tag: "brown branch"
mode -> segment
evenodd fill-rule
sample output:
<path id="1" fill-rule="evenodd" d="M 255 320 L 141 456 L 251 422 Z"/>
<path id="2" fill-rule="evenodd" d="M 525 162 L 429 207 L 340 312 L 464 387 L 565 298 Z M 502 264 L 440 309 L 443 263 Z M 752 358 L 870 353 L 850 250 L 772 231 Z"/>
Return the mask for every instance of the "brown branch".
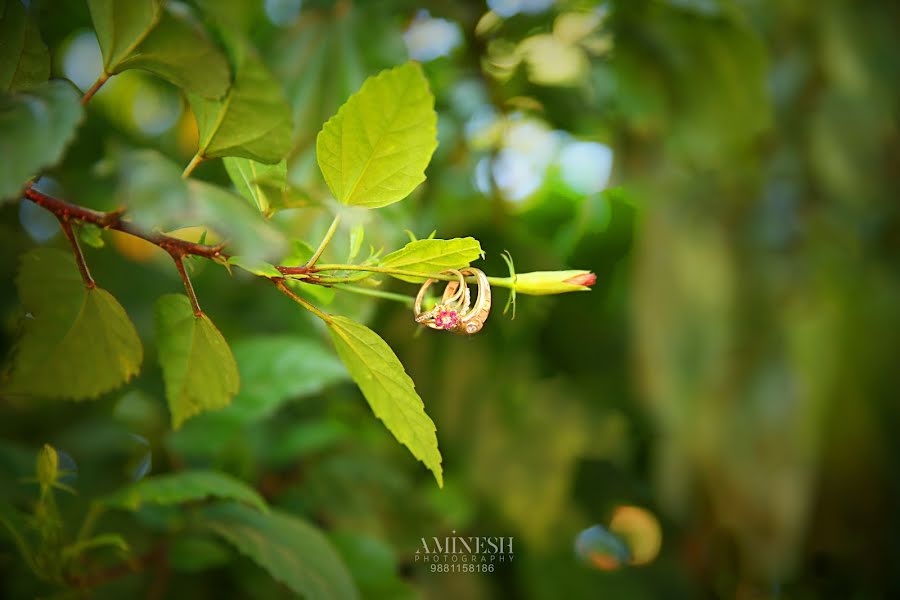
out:
<path id="1" fill-rule="evenodd" d="M 62 220 L 75 220 L 96 225 L 101 228 L 119 231 L 144 240 L 164 249 L 171 255 L 195 255 L 210 259 L 229 259 L 228 255 L 223 252 L 224 244 L 214 245 L 206 245 L 183 240 L 157 232 L 146 232 L 128 221 L 123 220 L 124 210 L 105 212 L 96 211 L 43 194 L 32 187 L 27 187 L 24 192 L 25 198 L 48 210 Z"/>
<path id="2" fill-rule="evenodd" d="M 97 286 L 91 275 L 83 254 L 80 245 L 74 232 L 68 217 L 57 215 L 61 227 L 72 248 L 73 255 L 85 284 L 90 290 Z"/>

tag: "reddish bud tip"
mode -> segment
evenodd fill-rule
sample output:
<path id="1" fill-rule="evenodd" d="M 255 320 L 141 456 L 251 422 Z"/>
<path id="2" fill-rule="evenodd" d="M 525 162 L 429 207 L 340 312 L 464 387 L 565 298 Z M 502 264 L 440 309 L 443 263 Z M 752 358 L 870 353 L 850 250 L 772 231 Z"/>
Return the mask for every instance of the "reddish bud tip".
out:
<path id="1" fill-rule="evenodd" d="M 583 286 L 588 287 L 594 285 L 596 282 L 596 275 L 592 272 L 587 272 L 580 274 L 564 280 L 564 283 Z"/>

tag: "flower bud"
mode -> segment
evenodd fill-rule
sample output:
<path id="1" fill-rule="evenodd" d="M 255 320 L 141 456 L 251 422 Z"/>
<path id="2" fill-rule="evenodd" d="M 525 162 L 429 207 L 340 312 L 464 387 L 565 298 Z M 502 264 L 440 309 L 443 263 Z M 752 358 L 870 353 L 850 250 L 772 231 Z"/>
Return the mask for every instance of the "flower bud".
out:
<path id="1" fill-rule="evenodd" d="M 596 282 L 596 275 L 590 271 L 578 270 L 568 270 L 564 271 L 544 271 L 516 274 L 515 290 L 519 293 L 534 295 L 547 295 L 578 291 L 589 291 L 589 287 Z"/>
<path id="2" fill-rule="evenodd" d="M 42 488 L 52 486 L 56 481 L 59 474 L 59 458 L 55 449 L 48 444 L 45 444 L 38 454 L 36 467 L 37 479 Z"/>

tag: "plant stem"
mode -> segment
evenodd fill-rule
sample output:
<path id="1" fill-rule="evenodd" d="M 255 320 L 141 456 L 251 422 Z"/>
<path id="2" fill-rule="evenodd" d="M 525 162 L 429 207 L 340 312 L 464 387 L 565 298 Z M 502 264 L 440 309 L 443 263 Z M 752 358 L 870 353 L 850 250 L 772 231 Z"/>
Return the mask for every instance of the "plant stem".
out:
<path id="1" fill-rule="evenodd" d="M 109 79 L 110 75 L 104 72 L 103 72 L 87 91 L 84 94 L 81 99 L 81 104 L 86 105 L 96 93 L 105 83 Z"/>
<path id="2" fill-rule="evenodd" d="M 82 541 L 89 538 L 97 522 L 105 511 L 103 505 L 98 502 L 92 502 L 76 538 L 76 541 Z"/>
<path id="3" fill-rule="evenodd" d="M 446 274 L 432 273 L 366 265 L 336 264 L 326 264 L 316 267 L 315 272 L 336 271 L 361 271 L 386 274 L 394 276 L 402 276 L 420 279 L 433 279 L 443 281 L 455 281 L 459 279 L 455 276 Z M 514 281 L 508 277 L 488 277 L 489 284 L 497 287 L 514 288 Z M 319 278 L 320 283 L 342 283 L 349 280 L 345 278 Z M 478 282 L 470 275 L 465 281 L 472 283 Z"/>
<path id="4" fill-rule="evenodd" d="M 407 295 L 389 292 L 381 290 L 356 286 L 344 283 L 339 283 L 332 286 L 336 289 L 350 292 L 361 295 L 385 299 L 400 302 L 411 308 L 414 304 L 414 298 Z"/>
<path id="5" fill-rule="evenodd" d="M 194 170 L 204 158 L 199 151 L 193 157 L 184 170 L 181 177 L 183 179 L 187 179 L 191 175 Z"/>
<path id="6" fill-rule="evenodd" d="M 125 211 L 101 212 L 92 210 L 55 198 L 48 196 L 30 187 L 25 189 L 24 194 L 25 198 L 39 205 L 55 215 L 59 220 L 68 219 L 93 224 L 105 229 L 116 230 L 144 240 L 164 249 L 170 253 L 174 250 L 179 252 L 183 255 L 195 255 L 210 259 L 227 259 L 228 255 L 222 252 L 224 245 L 218 245 L 213 246 L 190 242 L 155 232 L 145 232 L 122 218 Z"/>
<path id="7" fill-rule="evenodd" d="M 67 216 L 58 217 L 61 227 L 69 242 L 76 262 L 86 287 L 92 289 L 97 286 L 91 275 L 80 246 Z"/>
<path id="8" fill-rule="evenodd" d="M 201 317 L 203 313 L 199 305 L 191 280 L 187 273 L 183 263 L 183 255 L 176 252 L 169 252 L 173 259 L 184 284 L 186 292 L 190 300 L 194 315 L 197 317 Z"/>
<path id="9" fill-rule="evenodd" d="M 341 218 L 340 214 L 336 214 L 325 235 L 315 252 L 306 265 L 306 269 L 311 269 L 316 263 L 330 242 L 333 237 L 340 222 Z"/>
<path id="10" fill-rule="evenodd" d="M 283 279 L 273 280 L 277 288 L 283 293 L 302 306 L 327 323 L 331 321 L 331 316 L 320 310 L 305 299 L 300 296 L 288 287 Z"/>

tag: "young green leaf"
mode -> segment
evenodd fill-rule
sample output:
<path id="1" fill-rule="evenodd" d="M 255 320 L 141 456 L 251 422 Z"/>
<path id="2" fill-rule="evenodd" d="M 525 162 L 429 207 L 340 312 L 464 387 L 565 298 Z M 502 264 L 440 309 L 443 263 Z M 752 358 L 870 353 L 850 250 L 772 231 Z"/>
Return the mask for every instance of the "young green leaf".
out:
<path id="1" fill-rule="evenodd" d="M 242 384 L 242 390 L 228 410 L 231 414 L 238 413 L 246 420 L 256 420 L 274 413 L 284 402 L 318 393 L 328 386 L 346 379 L 348 374 L 342 363 L 329 349 L 316 339 L 282 335 L 249 338 L 235 343 L 233 349 L 239 367 Z"/>
<path id="2" fill-rule="evenodd" d="M 236 43 L 235 50 L 237 67 L 235 81 L 225 97 L 217 102 L 194 95 L 189 96 L 191 107 L 196 117 L 200 135 L 198 154 L 205 158 L 232 156 L 246 158 L 268 164 L 275 164 L 282 160 L 289 151 L 292 132 L 290 109 L 284 97 L 281 87 L 252 49 Z"/>
<path id="3" fill-rule="evenodd" d="M 411 242 L 402 248 L 389 254 L 382 259 L 380 266 L 407 270 L 434 273 L 449 269 L 457 269 L 467 266 L 473 261 L 484 256 L 479 241 L 470 237 L 445 240 L 439 239 L 424 239 Z M 421 278 L 412 278 L 400 276 L 395 276 L 403 280 L 414 282 L 421 281 Z"/>
<path id="4" fill-rule="evenodd" d="M 350 248 L 347 261 L 348 263 L 352 263 L 358 255 L 361 248 L 364 237 L 364 226 L 360 223 L 353 228 L 350 233 L 349 242 Z"/>
<path id="5" fill-rule="evenodd" d="M 56 249 L 38 248 L 24 255 L 17 282 L 21 300 L 27 314 L 23 324 L 23 335 L 17 346 L 6 392 L 39 396 L 78 399 L 92 398 L 120 386 L 139 372 L 143 356 L 142 345 L 133 325 L 122 307 L 111 294 L 100 288 L 87 289 L 71 255 Z"/>
<path id="6" fill-rule="evenodd" d="M 14 94 L 0 94 L 0 154 L 3 158 L 0 162 L 0 199 L 5 199 L 18 193 L 25 182 L 40 170 L 53 165 L 60 160 L 66 147 L 73 137 L 83 115 L 77 90 L 68 82 L 57 80 L 43 83 L 25 91 Z"/>
<path id="7" fill-rule="evenodd" d="M 216 327 L 205 315 L 195 316 L 192 311 L 190 300 L 182 294 L 171 294 L 160 297 L 156 304 L 155 318 L 159 361 L 163 372 L 166 394 L 172 418 L 173 428 L 178 429 L 186 419 L 202 412 L 227 406 L 239 388 L 239 377 L 235 360 L 227 343 Z"/>
<path id="8" fill-rule="evenodd" d="M 387 343 L 372 330 L 361 324 L 341 316 L 333 316 L 326 322 L 338 354 L 362 392 L 376 416 L 381 420 L 392 434 L 432 471 L 439 486 L 443 486 L 441 456 L 438 446 L 435 425 L 425 411 L 423 402 L 415 390 L 413 382 L 406 373 L 401 363 Z"/>
<path id="9" fill-rule="evenodd" d="M 385 206 L 403 199 L 425 180 L 424 172 L 437 145 L 436 131 L 437 117 L 434 108 L 434 99 L 421 68 L 417 63 L 410 62 L 368 79 L 357 93 L 353 95 L 325 125 L 317 137 L 316 148 L 318 164 L 334 197 L 343 204 L 375 208 Z"/>
<path id="10" fill-rule="evenodd" d="M 238 501 L 259 511 L 268 512 L 268 506 L 265 501 L 255 490 L 236 478 L 217 471 L 199 470 L 189 470 L 176 473 L 148 477 L 99 500 L 104 507 L 136 511 L 144 504 L 163 505 L 171 505 L 213 498 Z"/>
<path id="11" fill-rule="evenodd" d="M 141 69 L 149 71 L 192 93 L 211 98 L 218 98 L 224 95 L 230 83 L 230 71 L 225 56 L 198 26 L 190 21 L 185 11 L 164 6 L 162 0 L 87 0 L 102 53 L 104 73 L 111 75 L 130 69 Z"/>
<path id="12" fill-rule="evenodd" d="M 291 207 L 287 189 L 287 169 L 285 159 L 273 165 L 269 165 L 245 158 L 235 157 L 226 157 L 223 161 L 227 172 L 238 192 L 263 214 L 268 217 L 278 210 Z"/>
<path id="13" fill-rule="evenodd" d="M 50 58 L 48 49 L 41 37 L 36 24 L 20 0 L 0 0 L 0 91 L 17 91 L 47 81 L 50 74 Z"/>
<path id="14" fill-rule="evenodd" d="M 277 511 L 262 514 L 239 504 L 228 503 L 209 507 L 203 510 L 201 525 L 222 537 L 239 551 L 265 569 L 274 578 L 308 600 L 349 600 L 359 598 L 352 577 L 338 554 L 326 537 L 318 530 L 297 517 Z"/>

